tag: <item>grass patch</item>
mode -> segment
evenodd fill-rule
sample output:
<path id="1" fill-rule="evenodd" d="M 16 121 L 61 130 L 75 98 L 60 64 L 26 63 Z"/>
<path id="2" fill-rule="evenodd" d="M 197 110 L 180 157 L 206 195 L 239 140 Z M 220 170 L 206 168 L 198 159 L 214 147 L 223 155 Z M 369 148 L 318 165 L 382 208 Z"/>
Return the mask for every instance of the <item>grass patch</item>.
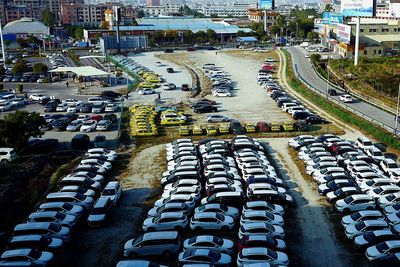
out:
<path id="1" fill-rule="evenodd" d="M 389 132 L 374 124 L 354 114 L 331 102 L 310 90 L 299 81 L 295 76 L 292 67 L 290 54 L 286 50 L 282 50 L 285 56 L 287 61 L 286 68 L 286 73 L 288 80 L 288 84 L 297 92 L 307 99 L 311 101 L 316 105 L 324 110 L 333 116 L 339 119 L 345 123 L 353 126 L 360 130 L 366 134 L 371 136 L 375 139 L 386 144 L 398 152 L 400 152 L 400 139 Z"/>
<path id="2" fill-rule="evenodd" d="M 72 161 L 60 166 L 53 174 L 50 178 L 49 181 L 48 192 L 55 191 L 57 186 L 58 181 L 63 177 L 66 176 L 72 172 L 73 168 L 77 166 L 82 159 L 82 157 L 78 157 L 73 160 Z"/>

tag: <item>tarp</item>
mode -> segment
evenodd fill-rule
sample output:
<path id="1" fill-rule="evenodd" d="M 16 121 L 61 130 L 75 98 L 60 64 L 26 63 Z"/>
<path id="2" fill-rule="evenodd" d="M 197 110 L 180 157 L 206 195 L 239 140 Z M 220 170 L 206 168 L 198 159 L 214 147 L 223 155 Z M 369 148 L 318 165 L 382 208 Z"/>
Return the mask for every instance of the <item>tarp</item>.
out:
<path id="1" fill-rule="evenodd" d="M 55 73 L 60 72 L 72 72 L 79 76 L 85 76 L 83 77 L 92 76 L 102 76 L 109 75 L 109 73 L 96 68 L 91 66 L 83 66 L 81 67 L 59 67 L 55 69 L 48 71 L 51 72 Z"/>
<path id="2" fill-rule="evenodd" d="M 237 42 L 256 42 L 259 40 L 255 37 L 238 37 L 236 38 Z"/>

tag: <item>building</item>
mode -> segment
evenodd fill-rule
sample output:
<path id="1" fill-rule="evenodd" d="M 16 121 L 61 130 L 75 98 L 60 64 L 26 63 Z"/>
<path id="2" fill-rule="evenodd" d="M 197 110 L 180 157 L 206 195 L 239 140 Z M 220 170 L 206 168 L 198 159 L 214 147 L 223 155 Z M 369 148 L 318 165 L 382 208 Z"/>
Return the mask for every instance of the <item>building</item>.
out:
<path id="1" fill-rule="evenodd" d="M 6 6 L 4 10 L 4 14 L 5 22 L 9 22 L 17 20 L 19 20 L 26 17 L 30 18 L 34 17 L 34 15 L 32 10 L 33 9 L 27 6 Z"/>
<path id="2" fill-rule="evenodd" d="M 122 53 L 133 52 L 133 51 L 146 49 L 148 46 L 148 40 L 147 36 L 143 35 L 138 35 L 134 36 L 124 36 L 120 37 L 120 43 L 119 45 L 121 54 Z M 100 49 L 103 55 L 105 55 L 111 53 L 117 53 L 118 51 L 118 45 L 116 36 L 104 36 L 100 38 Z"/>
<path id="3" fill-rule="evenodd" d="M 389 7 L 389 3 L 383 2 L 381 3 L 377 3 L 376 6 L 376 17 L 389 17 L 391 16 Z"/>
<path id="4" fill-rule="evenodd" d="M 179 14 L 179 11 L 182 6 L 181 4 L 177 4 L 171 3 L 173 4 L 167 4 L 160 6 L 147 6 L 142 9 L 144 12 L 146 16 L 154 17 L 161 16 L 168 16 L 176 14 Z"/>
<path id="5" fill-rule="evenodd" d="M 254 8 L 250 8 L 248 11 L 248 19 L 255 22 L 262 22 L 263 20 L 263 11 L 259 9 Z"/>
<path id="6" fill-rule="evenodd" d="M 6 35 L 14 35 L 18 37 L 27 37 L 31 35 L 37 36 L 39 37 L 45 35 L 49 35 L 50 33 L 50 28 L 45 25 L 41 22 L 35 19 L 31 18 L 21 18 L 23 19 L 13 21 L 6 24 L 3 28 L 3 34 Z"/>
<path id="7" fill-rule="evenodd" d="M 122 36 L 151 35 L 158 31 L 176 31 L 181 32 L 190 31 L 194 33 L 201 31 L 206 32 L 209 28 L 216 32 L 218 40 L 227 41 L 233 41 L 236 36 L 238 31 L 243 31 L 249 33 L 254 32 L 248 28 L 241 28 L 223 21 L 215 22 L 209 18 L 178 17 L 156 17 L 152 18 L 145 18 L 137 19 L 138 26 L 120 26 L 120 31 Z M 115 26 L 113 30 L 84 30 L 84 40 L 93 44 L 96 43 L 99 38 L 103 36 L 110 36 L 115 35 Z"/>
<path id="8" fill-rule="evenodd" d="M 160 5 L 160 0 L 146 0 L 146 5 L 149 6 L 160 6 L 161 4 Z"/>
<path id="9" fill-rule="evenodd" d="M 243 4 L 239 3 L 234 3 L 230 5 L 212 5 L 204 6 L 198 11 L 200 12 L 206 16 L 227 17 L 229 16 L 234 17 L 247 17 L 248 15 L 249 4 L 247 3 Z"/>

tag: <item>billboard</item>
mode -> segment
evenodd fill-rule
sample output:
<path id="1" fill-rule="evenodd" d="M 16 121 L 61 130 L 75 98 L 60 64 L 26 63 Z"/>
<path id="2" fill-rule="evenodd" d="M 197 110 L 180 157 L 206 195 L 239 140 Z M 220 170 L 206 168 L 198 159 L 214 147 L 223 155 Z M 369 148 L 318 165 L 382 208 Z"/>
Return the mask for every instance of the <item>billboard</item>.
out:
<path id="1" fill-rule="evenodd" d="M 336 36 L 337 40 L 339 40 L 343 42 L 350 43 L 351 35 L 351 26 L 349 25 L 341 24 L 337 24 L 337 32 Z"/>
<path id="2" fill-rule="evenodd" d="M 335 25 L 339 23 L 343 23 L 343 15 L 339 13 L 323 12 L 323 22 L 324 24 Z"/>
<path id="3" fill-rule="evenodd" d="M 274 1 L 276 0 L 259 0 L 259 7 L 262 9 L 266 9 L 270 10 L 274 9 Z"/>
<path id="4" fill-rule="evenodd" d="M 341 3 L 341 13 L 345 16 L 358 16 L 373 17 L 375 12 L 375 6 L 376 0 L 342 0 Z"/>

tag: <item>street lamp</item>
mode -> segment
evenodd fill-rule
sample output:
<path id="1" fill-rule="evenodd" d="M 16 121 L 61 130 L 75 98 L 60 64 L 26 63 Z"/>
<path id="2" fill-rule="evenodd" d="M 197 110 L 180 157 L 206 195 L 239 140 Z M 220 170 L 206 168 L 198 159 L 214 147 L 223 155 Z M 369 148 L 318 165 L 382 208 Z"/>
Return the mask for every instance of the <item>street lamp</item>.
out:
<path id="1" fill-rule="evenodd" d="M 330 53 L 328 56 L 327 67 L 326 65 L 327 73 L 327 77 L 328 75 L 326 82 L 326 97 L 329 98 L 329 82 L 330 76 L 329 65 Z"/>
<path id="2" fill-rule="evenodd" d="M 399 117 L 400 101 L 400 82 L 399 85 L 398 94 L 397 101 L 397 105 L 395 119 L 395 123 L 394 132 L 395 136 L 397 134 L 397 130 L 399 121 L 398 122 Z"/>

